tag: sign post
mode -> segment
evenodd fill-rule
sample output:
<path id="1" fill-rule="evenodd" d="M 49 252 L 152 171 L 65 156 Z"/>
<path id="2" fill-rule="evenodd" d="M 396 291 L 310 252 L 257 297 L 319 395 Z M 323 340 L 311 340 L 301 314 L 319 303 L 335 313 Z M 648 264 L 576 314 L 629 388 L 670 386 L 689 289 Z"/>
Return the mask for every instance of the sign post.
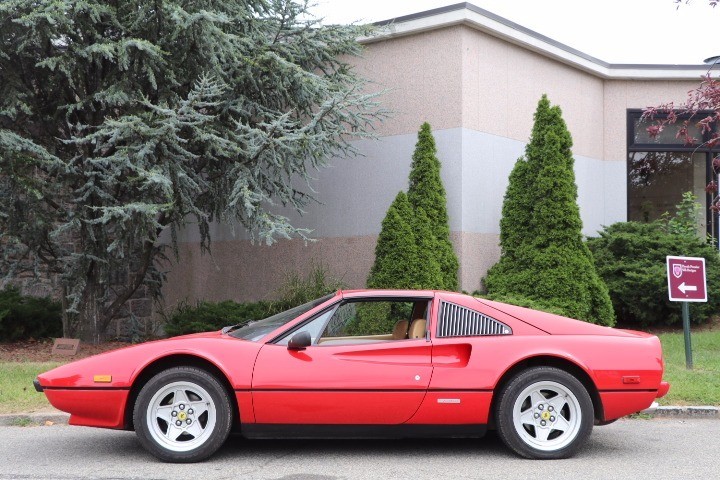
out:
<path id="1" fill-rule="evenodd" d="M 686 369 L 693 369 L 693 362 L 691 342 L 690 327 L 689 302 L 682 302 L 682 313 L 684 336 L 684 341 L 686 361 Z"/>
<path id="2" fill-rule="evenodd" d="M 670 301 L 682 301 L 682 311 L 686 360 L 686 368 L 692 370 L 693 366 L 690 331 L 689 302 L 707 302 L 707 293 L 705 269 L 705 258 L 666 256 L 667 267 L 668 291 Z"/>

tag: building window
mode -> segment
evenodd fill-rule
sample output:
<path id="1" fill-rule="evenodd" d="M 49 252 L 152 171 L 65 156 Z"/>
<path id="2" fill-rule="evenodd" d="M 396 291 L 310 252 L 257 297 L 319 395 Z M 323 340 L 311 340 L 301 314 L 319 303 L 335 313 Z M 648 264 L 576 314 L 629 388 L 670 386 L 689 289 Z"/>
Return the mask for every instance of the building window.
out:
<path id="1" fill-rule="evenodd" d="M 683 139 L 677 137 L 677 133 L 681 126 L 681 121 L 674 125 L 669 125 L 654 139 L 646 131 L 651 122 L 641 120 L 642 110 L 628 110 L 628 117 L 627 212 L 629 221 L 647 222 L 659 219 L 666 212 L 675 215 L 675 206 L 681 202 L 684 192 L 692 192 L 697 202 L 702 205 L 704 214 L 698 219 L 697 230 L 700 237 L 710 234 L 715 239 L 718 232 L 717 219 L 708 208 L 712 199 L 705 189 L 713 175 L 711 166 L 712 158 L 720 153 L 718 147 L 711 149 L 705 145 L 710 133 L 703 134 L 694 124 L 689 126 L 689 132 L 696 141 L 693 145 L 686 145 Z"/>

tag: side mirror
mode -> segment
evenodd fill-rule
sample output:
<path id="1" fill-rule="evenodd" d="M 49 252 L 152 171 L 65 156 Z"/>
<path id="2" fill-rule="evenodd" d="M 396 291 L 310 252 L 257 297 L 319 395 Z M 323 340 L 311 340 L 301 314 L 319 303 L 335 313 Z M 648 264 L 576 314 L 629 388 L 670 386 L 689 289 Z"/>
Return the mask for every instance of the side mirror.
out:
<path id="1" fill-rule="evenodd" d="M 292 336 L 287 345 L 288 350 L 303 350 L 307 347 L 311 345 L 311 336 L 309 332 L 305 331 L 301 331 Z"/>

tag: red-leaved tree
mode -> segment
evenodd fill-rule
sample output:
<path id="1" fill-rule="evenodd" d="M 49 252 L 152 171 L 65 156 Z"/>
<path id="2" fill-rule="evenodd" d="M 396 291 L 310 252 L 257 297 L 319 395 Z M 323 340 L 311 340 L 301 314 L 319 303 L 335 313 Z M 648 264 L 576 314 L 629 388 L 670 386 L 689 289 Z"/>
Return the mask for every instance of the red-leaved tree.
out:
<path id="1" fill-rule="evenodd" d="M 687 102 L 678 104 L 670 102 L 644 109 L 642 119 L 653 122 L 646 130 L 651 137 L 656 137 L 669 125 L 680 124 L 675 137 L 683 140 L 686 145 L 713 147 L 720 143 L 720 130 L 714 127 L 720 124 L 720 81 L 711 77 L 709 71 L 704 77 L 699 87 L 688 92 Z M 718 183 L 713 179 L 706 187 L 706 192 L 713 195 L 710 208 L 714 212 L 720 212 L 720 196 L 718 196 Z M 702 134 L 709 134 L 706 140 L 695 138 L 690 127 L 692 124 L 696 125 Z M 715 175 L 720 174 L 720 154 L 713 159 L 712 164 Z"/>
<path id="2" fill-rule="evenodd" d="M 669 125 L 680 124 L 675 137 L 683 140 L 686 145 L 698 145 L 712 148 L 720 142 L 720 128 L 718 128 L 720 117 L 720 81 L 711 77 L 711 71 L 720 61 L 720 57 L 716 57 L 700 84 L 699 87 L 688 92 L 687 100 L 683 103 L 677 104 L 670 102 L 655 106 L 646 108 L 643 113 L 642 120 L 653 122 L 646 130 L 651 137 L 656 137 Z M 709 208 L 715 213 L 720 212 L 720 195 L 718 195 L 718 183 L 713 179 L 706 187 L 706 192 L 713 196 Z M 693 136 L 689 127 L 693 124 L 697 125 L 704 137 L 708 133 L 704 141 Z M 711 161 L 715 179 L 720 172 L 720 154 Z M 715 7 L 720 0 L 707 0 L 710 6 Z M 676 4 L 689 3 L 689 0 L 674 0 Z"/>

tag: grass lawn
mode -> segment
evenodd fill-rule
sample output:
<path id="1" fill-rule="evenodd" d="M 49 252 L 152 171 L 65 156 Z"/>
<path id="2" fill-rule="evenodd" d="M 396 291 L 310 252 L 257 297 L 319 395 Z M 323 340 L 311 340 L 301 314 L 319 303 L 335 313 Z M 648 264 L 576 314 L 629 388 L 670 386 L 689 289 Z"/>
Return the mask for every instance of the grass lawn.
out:
<path id="1" fill-rule="evenodd" d="M 15 413 L 28 413 L 45 410 L 52 408 L 44 394 L 36 392 L 32 383 L 38 374 L 61 365 L 57 362 L 45 363 L 35 363 L 1 362 L 0 367 L 0 414 Z"/>
<path id="2" fill-rule="evenodd" d="M 662 405 L 707 405 L 720 406 L 720 329 L 693 332 L 691 327 L 691 334 L 694 370 L 687 370 L 685 366 L 685 352 L 683 335 L 682 331 L 675 333 L 663 333 L 658 335 L 662 342 L 666 365 L 666 369 L 664 379 L 670 382 L 671 388 L 668 394 L 658 401 Z"/>

